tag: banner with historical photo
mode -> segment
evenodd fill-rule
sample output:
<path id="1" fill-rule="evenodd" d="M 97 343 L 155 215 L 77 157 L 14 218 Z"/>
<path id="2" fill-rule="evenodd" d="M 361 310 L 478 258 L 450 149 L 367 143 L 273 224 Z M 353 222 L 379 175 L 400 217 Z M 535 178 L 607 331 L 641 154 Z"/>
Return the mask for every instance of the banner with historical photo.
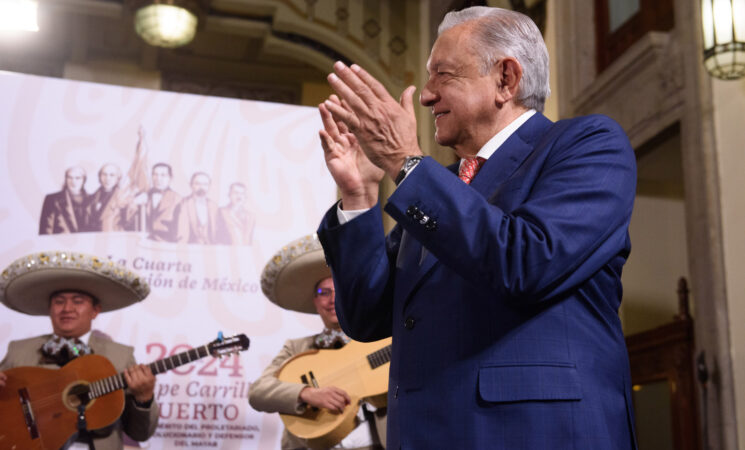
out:
<path id="1" fill-rule="evenodd" d="M 314 231 L 323 213 L 336 198 L 335 186 L 325 167 L 318 137 L 320 120 L 314 108 L 144 90 L 0 72 L 0 252 L 2 266 L 33 252 L 76 251 L 115 261 L 138 273 L 151 287 L 151 295 L 139 304 L 97 316 L 92 328 L 134 348 L 138 362 L 151 362 L 212 342 L 221 331 L 225 337 L 243 332 L 250 340 L 249 350 L 219 359 L 208 356 L 159 375 L 155 391 L 162 413 L 156 435 L 147 442 L 128 445 L 157 449 L 192 448 L 255 449 L 277 448 L 282 426 L 277 414 L 262 414 L 251 409 L 247 401 L 248 386 L 277 353 L 286 339 L 317 333 L 323 325 L 317 316 L 284 311 L 267 301 L 261 291 L 259 277 L 264 264 L 283 244 Z M 48 317 L 23 315 L 0 305 L 0 352 L 4 353 L 9 341 L 52 332 Z"/>

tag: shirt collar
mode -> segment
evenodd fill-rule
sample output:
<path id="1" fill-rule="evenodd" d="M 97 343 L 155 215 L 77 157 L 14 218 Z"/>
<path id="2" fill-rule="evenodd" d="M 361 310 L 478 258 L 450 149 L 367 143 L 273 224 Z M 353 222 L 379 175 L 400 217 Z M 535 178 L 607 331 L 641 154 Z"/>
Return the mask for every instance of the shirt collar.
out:
<path id="1" fill-rule="evenodd" d="M 92 329 L 89 331 L 77 338 L 68 338 L 71 339 L 79 339 L 79 340 L 87 345 L 89 344 L 90 334 L 91 336 Z M 61 338 L 62 337 L 56 334 L 57 333 L 52 333 L 52 336 L 56 336 Z"/>
<path id="2" fill-rule="evenodd" d="M 481 157 L 488 160 L 496 151 L 514 132 L 537 112 L 535 109 L 530 109 L 519 116 L 485 143 L 479 151 L 476 156 Z M 462 164 L 463 159 L 461 159 Z"/>
<path id="3" fill-rule="evenodd" d="M 81 341 L 88 345 L 89 343 L 90 337 L 92 330 L 89 330 L 88 332 L 78 338 L 81 340 Z"/>

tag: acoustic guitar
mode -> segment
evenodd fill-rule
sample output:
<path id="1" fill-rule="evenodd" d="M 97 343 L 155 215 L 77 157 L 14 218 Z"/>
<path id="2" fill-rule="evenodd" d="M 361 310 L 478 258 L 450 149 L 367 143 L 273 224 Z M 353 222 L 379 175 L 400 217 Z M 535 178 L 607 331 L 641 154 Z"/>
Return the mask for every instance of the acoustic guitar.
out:
<path id="1" fill-rule="evenodd" d="M 123 373 L 118 373 L 108 359 L 100 355 L 91 354 L 76 358 L 59 369 L 52 369 L 36 367 L 18 367 L 5 371 L 7 379 L 5 388 L 0 389 L 0 449 L 60 449 L 78 431 L 78 410 L 80 405 L 84 406 L 87 431 L 105 427 L 115 422 L 124 411 L 125 397 L 123 389 L 127 387 Z M 204 346 L 186 351 L 149 364 L 152 373 L 156 375 L 207 356 L 217 357 L 248 349 L 249 339 L 243 334 L 231 337 L 218 339 Z"/>
<path id="2" fill-rule="evenodd" d="M 279 414 L 287 430 L 292 434 L 307 441 L 310 448 L 328 448 L 337 444 L 357 426 L 357 414 L 361 402 L 366 400 L 378 407 L 385 406 L 385 396 L 388 390 L 388 379 L 390 363 L 392 337 L 381 340 L 369 343 L 351 341 L 340 349 L 330 350 L 312 350 L 297 355 L 285 362 L 277 373 L 278 379 L 285 382 L 302 383 L 314 387 L 335 386 L 347 392 L 352 400 L 342 413 L 335 413 L 323 408 L 309 408 L 301 415 Z"/>

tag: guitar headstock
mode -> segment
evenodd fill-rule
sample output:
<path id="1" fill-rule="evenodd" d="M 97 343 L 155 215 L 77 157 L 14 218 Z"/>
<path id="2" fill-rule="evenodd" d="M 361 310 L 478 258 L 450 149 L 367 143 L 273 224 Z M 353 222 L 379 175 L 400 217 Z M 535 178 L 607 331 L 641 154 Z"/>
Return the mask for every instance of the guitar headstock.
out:
<path id="1" fill-rule="evenodd" d="M 249 345 L 249 338 L 244 334 L 239 334 L 228 337 L 223 337 L 221 332 L 218 337 L 218 338 L 208 344 L 207 345 L 210 355 L 214 357 L 220 357 L 227 354 L 236 353 L 248 349 Z"/>

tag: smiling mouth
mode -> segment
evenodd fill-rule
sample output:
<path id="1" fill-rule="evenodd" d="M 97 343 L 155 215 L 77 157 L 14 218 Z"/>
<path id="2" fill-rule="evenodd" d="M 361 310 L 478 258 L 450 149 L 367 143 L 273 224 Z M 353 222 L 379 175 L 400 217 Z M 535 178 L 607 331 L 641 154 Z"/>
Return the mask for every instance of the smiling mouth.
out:
<path id="1" fill-rule="evenodd" d="M 447 112 L 441 112 L 437 113 L 434 113 L 434 120 L 435 124 L 443 117 L 447 114 L 449 113 Z"/>

